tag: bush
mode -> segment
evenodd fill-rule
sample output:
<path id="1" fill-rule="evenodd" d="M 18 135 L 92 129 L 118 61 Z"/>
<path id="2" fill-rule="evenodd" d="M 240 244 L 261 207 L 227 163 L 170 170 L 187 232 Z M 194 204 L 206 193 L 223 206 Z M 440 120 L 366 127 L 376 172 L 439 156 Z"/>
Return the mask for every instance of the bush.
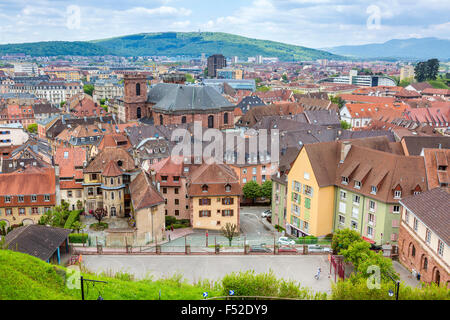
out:
<path id="1" fill-rule="evenodd" d="M 108 223 L 100 222 L 101 223 L 97 223 L 91 224 L 89 228 L 94 230 L 97 231 L 102 231 L 106 229 L 108 229 Z"/>
<path id="2" fill-rule="evenodd" d="M 391 281 L 382 281 L 379 289 L 369 289 L 367 283 L 366 279 L 353 277 L 344 281 L 338 281 L 336 284 L 332 284 L 332 300 L 396 300 L 395 294 L 391 297 L 389 294 L 389 290 L 395 291 L 395 284 Z M 435 284 L 427 285 L 423 284 L 422 288 L 413 288 L 400 283 L 399 300 L 450 300 L 450 290 L 449 290 L 443 286 L 439 287 Z"/>
<path id="3" fill-rule="evenodd" d="M 171 216 L 165 216 L 165 222 L 166 226 L 170 226 L 176 223 L 177 223 L 177 219 L 175 217 Z"/>
<path id="4" fill-rule="evenodd" d="M 308 236 L 304 237 L 299 237 L 296 241 L 297 244 L 317 244 L 318 242 L 318 238 L 313 236 Z"/>
<path id="5" fill-rule="evenodd" d="M 88 234 L 86 233 L 71 233 L 73 234 L 69 234 L 69 242 L 72 243 L 83 243 L 83 244 L 87 242 L 88 238 Z"/>
<path id="6" fill-rule="evenodd" d="M 326 299 L 326 293 L 314 293 L 307 288 L 303 288 L 296 282 L 276 278 L 272 271 L 261 274 L 257 274 L 253 271 L 245 271 L 247 272 L 232 273 L 224 276 L 222 280 L 222 294 L 227 297 L 229 290 L 234 290 L 236 296 L 253 296 L 276 297 L 306 299 Z"/>
<path id="7" fill-rule="evenodd" d="M 83 210 L 75 210 L 70 213 L 68 218 L 67 219 L 65 223 L 64 228 L 69 229 L 73 228 L 72 227 L 72 225 L 75 221 L 79 221 L 80 218 L 79 218 L 82 211 Z"/>

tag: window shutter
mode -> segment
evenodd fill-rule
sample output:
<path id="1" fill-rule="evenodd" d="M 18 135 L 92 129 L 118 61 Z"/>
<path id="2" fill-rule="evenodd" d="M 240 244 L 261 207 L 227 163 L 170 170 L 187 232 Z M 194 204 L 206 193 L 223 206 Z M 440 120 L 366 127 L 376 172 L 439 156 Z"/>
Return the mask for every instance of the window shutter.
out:
<path id="1" fill-rule="evenodd" d="M 234 203 L 234 198 L 230 198 L 230 204 L 233 205 Z"/>
<path id="2" fill-rule="evenodd" d="M 202 199 L 199 199 L 199 205 L 202 206 Z"/>
<path id="3" fill-rule="evenodd" d="M 208 201 L 207 200 L 208 205 L 211 205 L 211 199 L 207 199 Z"/>
<path id="4" fill-rule="evenodd" d="M 234 216 L 234 210 L 230 210 L 230 216 Z"/>
<path id="5" fill-rule="evenodd" d="M 208 217 L 211 217 L 211 212 L 212 211 L 208 210 Z"/>
<path id="6" fill-rule="evenodd" d="M 376 218 L 377 218 L 375 213 L 374 216 L 374 229 L 376 225 Z"/>
<path id="7" fill-rule="evenodd" d="M 222 198 L 222 205 L 225 205 L 225 198 Z"/>
<path id="8" fill-rule="evenodd" d="M 202 217 L 202 211 L 199 211 L 199 217 Z"/>

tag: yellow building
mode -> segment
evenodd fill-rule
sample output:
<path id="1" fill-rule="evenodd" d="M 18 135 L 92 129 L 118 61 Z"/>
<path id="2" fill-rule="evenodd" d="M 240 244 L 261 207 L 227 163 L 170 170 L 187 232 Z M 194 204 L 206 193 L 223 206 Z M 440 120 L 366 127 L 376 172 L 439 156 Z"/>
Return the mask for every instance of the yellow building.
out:
<path id="1" fill-rule="evenodd" d="M 240 218 L 240 201 L 241 189 L 238 178 L 233 170 L 228 166 L 221 164 L 204 164 L 198 168 L 191 174 L 188 184 L 188 192 L 190 199 L 191 221 L 193 228 L 197 229 L 214 230 L 220 230 L 228 223 L 237 225 L 237 232 L 239 232 L 240 226 L 239 222 Z"/>
<path id="2" fill-rule="evenodd" d="M 338 143 L 332 142 L 327 142 L 323 143 L 309 144 L 303 146 L 288 174 L 286 230 L 287 233 L 296 237 L 308 235 L 317 236 L 324 236 L 332 232 L 333 228 L 335 187 L 334 186 Z"/>

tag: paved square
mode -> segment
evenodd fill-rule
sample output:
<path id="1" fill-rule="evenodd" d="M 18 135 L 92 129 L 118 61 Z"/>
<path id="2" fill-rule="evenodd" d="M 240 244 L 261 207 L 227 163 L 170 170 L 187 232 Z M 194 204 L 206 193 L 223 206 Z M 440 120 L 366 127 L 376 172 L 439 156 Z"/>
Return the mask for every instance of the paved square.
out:
<path id="1" fill-rule="evenodd" d="M 85 255 L 83 259 L 84 265 L 91 271 L 96 273 L 107 272 L 115 273 L 120 271 L 134 274 L 138 280 L 152 274 L 155 279 L 170 277 L 177 273 L 181 275 L 191 283 L 204 279 L 218 281 L 226 274 L 234 272 L 253 270 L 257 273 L 265 273 L 272 269 L 276 277 L 297 281 L 304 287 L 308 287 L 315 291 L 331 293 L 331 281 L 328 277 L 329 271 L 329 264 L 326 255 L 292 256 L 257 255 L 241 256 L 139 256 L 129 255 L 125 256 Z M 318 281 L 314 277 L 319 266 L 322 270 L 321 276 Z"/>

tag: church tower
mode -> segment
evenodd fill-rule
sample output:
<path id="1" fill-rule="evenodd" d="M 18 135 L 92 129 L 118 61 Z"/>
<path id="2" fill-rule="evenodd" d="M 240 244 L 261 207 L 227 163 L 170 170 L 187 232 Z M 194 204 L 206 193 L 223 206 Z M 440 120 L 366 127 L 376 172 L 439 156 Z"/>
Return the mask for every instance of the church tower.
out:
<path id="1" fill-rule="evenodd" d="M 124 75 L 124 97 L 125 117 L 126 121 L 137 120 L 142 118 L 151 116 L 147 110 L 146 104 L 147 98 L 147 80 L 145 75 L 137 74 L 133 74 L 129 75 Z"/>

